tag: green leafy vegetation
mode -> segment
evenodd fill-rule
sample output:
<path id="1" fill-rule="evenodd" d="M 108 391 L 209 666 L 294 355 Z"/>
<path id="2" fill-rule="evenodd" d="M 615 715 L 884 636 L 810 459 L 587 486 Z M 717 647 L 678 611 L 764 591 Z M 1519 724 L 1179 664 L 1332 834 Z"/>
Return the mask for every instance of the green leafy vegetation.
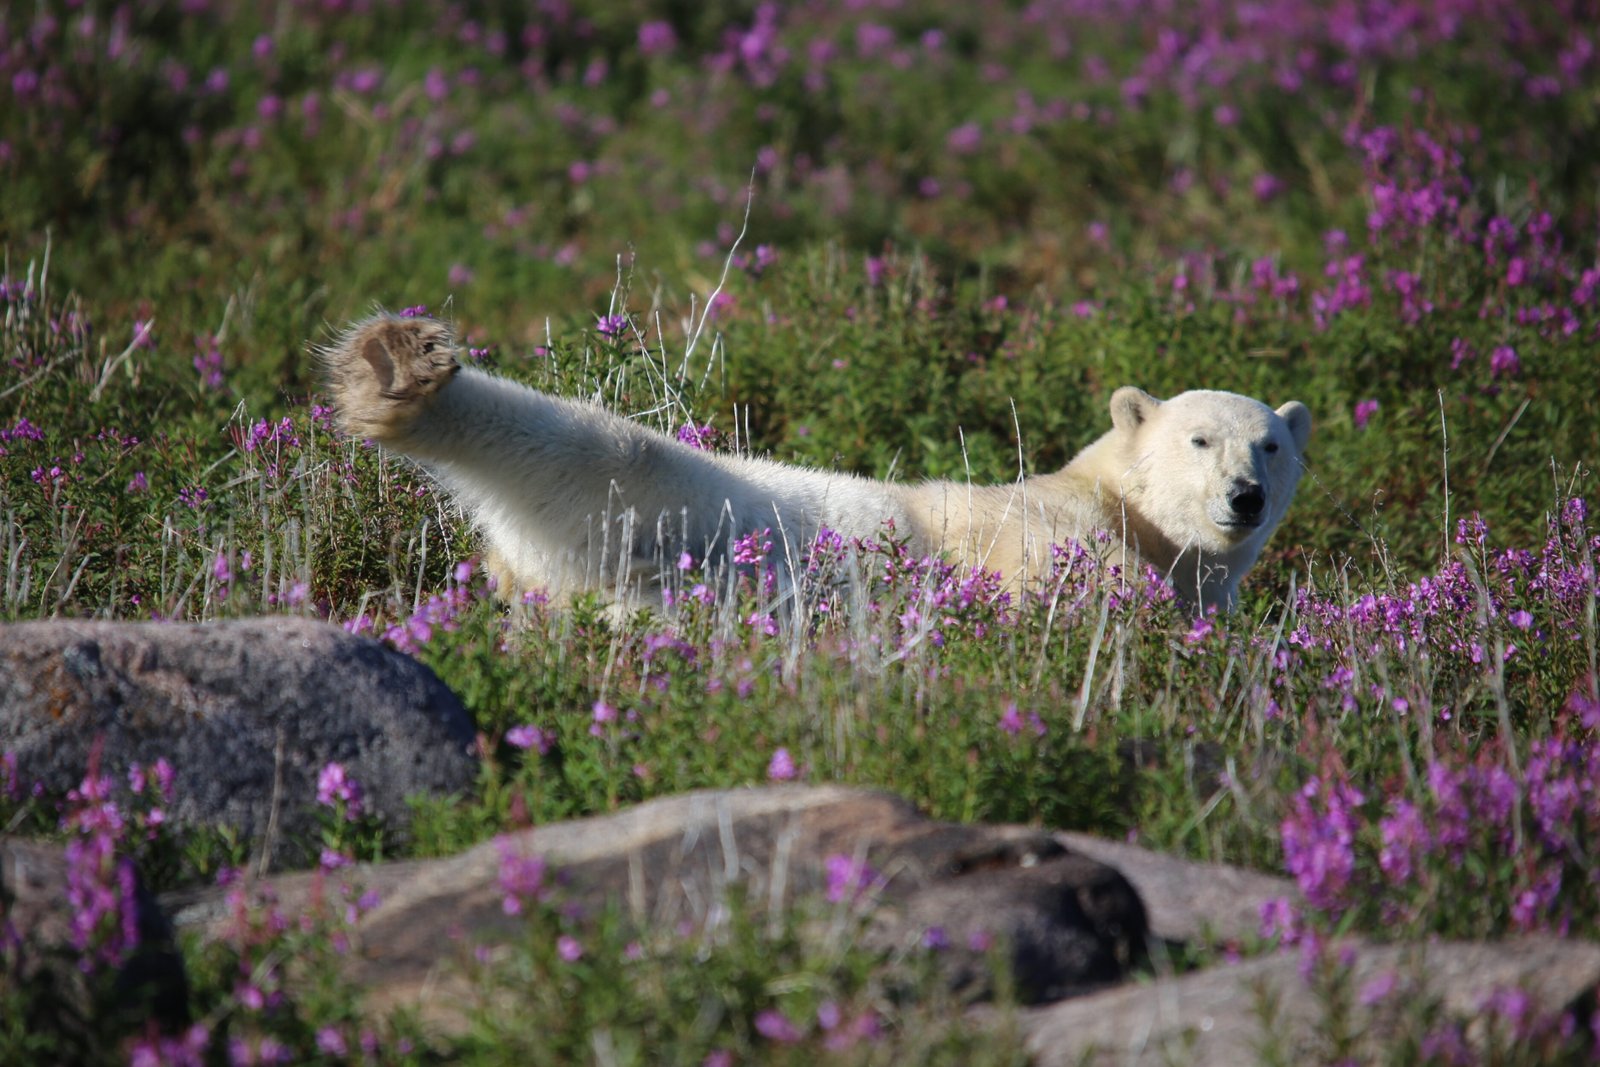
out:
<path id="1" fill-rule="evenodd" d="M 1592 935 L 1600 910 L 1587 843 L 1600 819 L 1593 463 L 1600 454 L 1597 64 L 1592 3 L 1179 4 L 1130 19 L 1120 3 L 684 5 L 147 2 L 44 3 L 0 11 L 0 618 L 212 619 L 265 612 L 308 613 L 388 641 L 436 669 L 476 717 L 488 758 L 473 796 L 422 803 L 409 840 L 331 815 L 323 846 L 340 857 L 447 854 L 505 831 L 695 788 L 790 780 L 883 786 L 939 817 L 1081 829 L 1296 877 L 1303 899 L 1268 916 L 1263 938 L 1294 941 L 1316 969 L 1331 935 L 1493 937 L 1528 930 Z M 331 431 L 309 347 L 373 307 L 425 306 L 455 322 L 480 366 L 730 448 L 881 477 L 999 480 L 1057 467 L 1106 428 L 1112 390 L 1214 388 L 1309 404 L 1317 421 L 1299 498 L 1228 617 L 1190 618 L 1155 575 L 1108 572 L 1066 545 L 1050 578 L 1025 594 L 881 544 L 817 547 L 821 580 L 798 608 L 775 605 L 759 568 L 630 618 L 596 601 L 499 603 L 482 582 L 476 539 L 421 471 Z M 138 1037 L 168 1062 L 224 1061 L 231 1036 L 297 1061 L 452 1056 L 487 1062 L 578 1062 L 607 1034 L 619 1061 L 670 1046 L 682 1062 L 800 1062 L 828 1041 L 820 1006 L 883 1026 L 836 1062 L 1014 1062 L 1016 1046 L 936 1025 L 949 1008 L 929 981 L 890 994 L 867 975 L 889 964 L 856 945 L 823 959 L 738 917 L 709 950 L 606 924 L 565 961 L 561 912 L 535 908 L 526 944 L 481 968 L 486 1007 L 470 1042 L 440 1050 L 404 1020 L 364 1033 L 349 990 L 303 981 L 336 973 L 337 932 L 261 932 L 191 952 L 192 1033 L 91 1032 L 100 1055 Z M 162 889 L 240 866 L 247 843 L 171 830 L 83 859 L 82 878 L 115 881 L 121 856 Z M 109 828 L 74 822 L 0 764 L 0 826 L 87 842 Z M 1451 1062 L 1458 1023 L 1417 1007 L 1393 1062 Z M 0 1026 L 0 1059 L 84 1053 L 82 1029 Z M 1489 1029 L 1550 1057 L 1571 1049 L 1508 1001 Z M 281 1008 L 234 982 L 245 958 L 268 963 Z M 6 1020 L 43 1017 L 8 971 L 0 980 Z M 1337 1032 L 1341 991 L 1327 978 L 1330 1059 L 1357 1047 Z M 791 1045 L 756 1022 L 768 1010 L 802 1033 Z M 508 1015 L 493 989 L 545 990 Z"/>

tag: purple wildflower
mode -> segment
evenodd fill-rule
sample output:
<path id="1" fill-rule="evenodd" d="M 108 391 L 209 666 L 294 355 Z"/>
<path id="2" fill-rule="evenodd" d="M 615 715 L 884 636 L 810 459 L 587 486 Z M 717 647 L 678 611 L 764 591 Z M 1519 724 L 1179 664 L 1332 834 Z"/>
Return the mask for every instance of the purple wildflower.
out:
<path id="1" fill-rule="evenodd" d="M 1358 1001 L 1361 1005 L 1370 1007 L 1381 1002 L 1390 996 L 1398 986 L 1398 974 L 1392 970 L 1384 970 L 1367 982 L 1358 993 Z"/>
<path id="2" fill-rule="evenodd" d="M 359 782 L 349 776 L 344 766 L 336 761 L 330 761 L 319 773 L 317 787 L 317 800 L 319 804 L 336 809 L 342 806 L 346 820 L 352 822 L 358 820 L 363 810 L 363 792 Z"/>
<path id="3" fill-rule="evenodd" d="M 691 422 L 683 424 L 676 432 L 676 439 L 681 442 L 699 450 L 712 450 L 717 438 L 717 432 L 711 424 L 697 425 Z"/>
<path id="4" fill-rule="evenodd" d="M 1600 729 L 1600 702 L 1591 693 L 1577 688 L 1569 697 L 1565 706 L 1567 711 L 1576 716 L 1586 729 Z"/>
<path id="5" fill-rule="evenodd" d="M 1393 800 L 1391 813 L 1380 820 L 1379 826 L 1382 843 L 1379 858 L 1380 869 L 1393 885 L 1399 886 L 1407 884 L 1414 874 L 1416 861 L 1430 848 L 1429 834 L 1417 807 L 1404 799 Z"/>
<path id="6" fill-rule="evenodd" d="M 638 45 L 640 53 L 648 57 L 664 54 L 671 51 L 677 44 L 676 35 L 670 24 L 664 21 L 656 20 L 641 24 L 638 31 Z"/>
<path id="7" fill-rule="evenodd" d="M 67 895 L 72 915 L 70 924 L 73 944 L 80 954 L 79 967 L 85 973 L 92 973 L 104 967 L 117 967 L 139 943 L 140 939 L 135 891 L 135 872 L 131 859 L 115 855 L 115 838 L 106 832 L 95 832 L 71 841 L 66 845 Z"/>
<path id="8" fill-rule="evenodd" d="M 196 1023 L 181 1035 L 144 1037 L 136 1040 L 128 1047 L 128 1062 L 131 1067 L 201 1067 L 206 1061 L 205 1053 L 210 1050 L 211 1036 L 209 1028 L 204 1023 Z M 279 1059 L 268 1059 L 263 1056 L 255 1061 L 265 1064 L 286 1062 Z"/>
<path id="9" fill-rule="evenodd" d="M 971 155 L 978 151 L 982 142 L 982 129 L 975 123 L 966 123 L 951 130 L 946 139 L 946 146 L 954 155 Z"/>
<path id="10" fill-rule="evenodd" d="M 539 755 L 547 755 L 555 740 L 554 735 L 535 725 L 525 724 L 510 728 L 505 735 L 505 742 L 521 750 L 536 749 Z"/>
<path id="11" fill-rule="evenodd" d="M 878 879 L 878 874 L 862 860 L 839 852 L 825 857 L 826 886 L 826 898 L 830 903 L 853 902 L 867 892 Z"/>
<path id="12" fill-rule="evenodd" d="M 1292 902 L 1286 897 L 1279 897 L 1266 900 L 1259 906 L 1260 934 L 1263 938 L 1278 938 L 1286 945 L 1293 945 L 1299 940 L 1301 932 L 1300 916 Z"/>
<path id="13" fill-rule="evenodd" d="M 1358 824 L 1358 808 L 1365 802 L 1361 794 L 1343 780 L 1326 781 L 1314 776 L 1294 797 L 1290 814 L 1282 823 L 1281 834 L 1287 868 L 1297 881 L 1308 902 L 1318 909 L 1336 914 L 1349 904 L 1348 893 L 1355 870 L 1354 842 Z"/>
<path id="14" fill-rule="evenodd" d="M 757 1014 L 754 1020 L 754 1027 L 758 1034 L 770 1041 L 782 1044 L 798 1043 L 804 1036 L 800 1029 L 780 1011 L 776 1009 L 767 1009 Z"/>
<path id="15" fill-rule="evenodd" d="M 1215 624 L 1211 621 L 1211 617 L 1207 615 L 1201 615 L 1195 617 L 1189 632 L 1183 637 L 1186 644 L 1195 645 L 1203 643 L 1216 629 Z"/>
<path id="16" fill-rule="evenodd" d="M 769 538 L 771 528 L 764 528 L 736 538 L 732 546 L 734 564 L 747 565 L 759 563 L 772 549 L 772 543 Z"/>
<path id="17" fill-rule="evenodd" d="M 790 781 L 797 777 L 798 772 L 795 764 L 786 747 L 779 747 L 772 756 L 767 769 L 767 777 L 774 781 Z"/>
<path id="18" fill-rule="evenodd" d="M 546 865 L 542 856 L 522 854 L 512 838 L 503 836 L 496 839 L 496 846 L 501 858 L 498 881 L 502 896 L 502 909 L 506 915 L 520 915 L 528 902 L 541 901 L 548 895 L 548 889 L 545 883 Z"/>
<path id="19" fill-rule="evenodd" d="M 1014 701 L 1007 701 L 1002 715 L 998 722 L 998 727 L 1010 736 L 1016 737 L 1020 732 L 1023 724 L 1020 712 Z"/>
<path id="20" fill-rule="evenodd" d="M 204 388 L 213 390 L 221 388 L 224 384 L 223 367 L 223 358 L 220 348 L 220 339 L 212 334 L 196 336 L 197 354 L 193 357 L 192 364 L 200 376 L 201 384 Z"/>
<path id="21" fill-rule="evenodd" d="M 347 1043 L 343 1034 L 340 1030 L 332 1026 L 325 1026 L 317 1031 L 315 1040 L 317 1049 L 325 1055 L 337 1057 L 343 1057 L 348 1053 Z"/>
<path id="22" fill-rule="evenodd" d="M 13 801 L 19 801 L 24 794 L 24 787 L 20 776 L 17 754 L 11 750 L 0 751 L 0 793 Z"/>
<path id="23" fill-rule="evenodd" d="M 1272 200 L 1280 196 L 1286 187 L 1284 182 L 1275 175 L 1268 173 L 1259 173 L 1252 181 L 1252 194 L 1257 201 L 1264 203 Z"/>
<path id="24" fill-rule="evenodd" d="M 1521 361 L 1515 349 L 1510 346 L 1502 345 L 1495 348 L 1491 351 L 1490 363 L 1491 377 L 1514 376 L 1520 372 L 1521 366 Z"/>

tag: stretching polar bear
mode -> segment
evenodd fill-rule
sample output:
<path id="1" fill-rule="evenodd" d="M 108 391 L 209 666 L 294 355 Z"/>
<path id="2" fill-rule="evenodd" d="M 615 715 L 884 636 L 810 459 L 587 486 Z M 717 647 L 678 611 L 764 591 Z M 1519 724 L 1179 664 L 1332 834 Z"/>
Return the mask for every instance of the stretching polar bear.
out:
<path id="1" fill-rule="evenodd" d="M 877 538 L 888 520 L 917 553 L 940 551 L 961 563 L 999 570 L 1014 587 L 1048 570 L 1050 544 L 1111 531 L 1110 562 L 1140 558 L 1166 576 L 1191 608 L 1231 607 L 1238 584 L 1291 504 L 1311 430 L 1311 413 L 1296 401 L 1274 410 L 1257 400 L 1221 391 L 1190 391 L 1163 402 L 1134 387 L 1119 388 L 1110 399 L 1111 428 L 1059 471 L 996 487 L 944 481 L 903 485 L 754 458 L 700 451 L 590 404 L 555 397 L 460 364 L 451 328 L 440 321 L 381 313 L 350 327 L 321 353 L 342 430 L 403 454 L 430 470 L 471 517 L 489 543 L 488 564 L 505 591 L 542 587 L 560 591 L 592 589 L 635 600 L 684 552 L 706 563 L 725 562 L 732 540 L 770 528 L 780 571 L 825 527 L 849 538 Z"/>

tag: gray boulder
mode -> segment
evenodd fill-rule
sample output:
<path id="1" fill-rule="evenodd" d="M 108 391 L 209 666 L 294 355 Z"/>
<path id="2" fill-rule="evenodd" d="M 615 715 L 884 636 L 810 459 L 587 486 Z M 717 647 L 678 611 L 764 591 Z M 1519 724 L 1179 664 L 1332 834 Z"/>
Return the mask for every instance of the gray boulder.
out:
<path id="1" fill-rule="evenodd" d="M 0 749 L 15 752 L 21 778 L 38 780 L 49 790 L 60 793 L 78 784 L 95 753 L 101 772 L 122 776 L 129 764 L 166 758 L 176 770 L 176 796 L 166 814 L 178 824 L 229 827 L 255 845 L 271 831 L 272 857 L 278 863 L 300 863 L 315 856 L 303 843 L 315 829 L 317 775 L 329 761 L 339 761 L 364 789 L 365 808 L 402 833 L 409 817 L 404 798 L 414 793 L 445 794 L 469 788 L 477 772 L 473 724 L 459 701 L 425 666 L 374 641 L 312 619 L 276 617 L 193 624 L 88 622 L 61 620 L 0 625 Z"/>
<path id="2" fill-rule="evenodd" d="M 1275 1047 L 1280 1063 L 1328 1063 L 1328 1051 L 1319 1036 L 1327 1007 L 1302 976 L 1299 952 L 1290 951 L 1134 985 L 1023 1012 L 1019 1021 L 1036 1067 L 1188 1064 L 1192 1067 L 1230 1067 L 1261 1062 L 1264 1049 Z M 1348 959 L 1351 996 L 1346 1016 L 1331 1025 L 1357 1038 L 1360 1062 L 1381 1062 L 1396 1050 L 1396 1025 L 1423 1005 L 1434 1005 L 1444 1018 L 1469 1021 L 1463 1036 L 1466 1045 L 1483 1047 L 1485 1006 L 1495 996 L 1515 989 L 1525 993 L 1528 1013 L 1549 1016 L 1579 1009 L 1578 1027 L 1585 1026 L 1600 973 L 1600 944 L 1532 936 L 1501 942 L 1368 945 L 1352 941 L 1334 947 Z"/>
<path id="3" fill-rule="evenodd" d="M 1135 845 L 1075 832 L 1058 832 L 1055 839 L 1069 850 L 1115 868 L 1131 882 L 1146 906 L 1152 935 L 1168 942 L 1198 945 L 1217 945 L 1246 940 L 1260 931 L 1262 905 L 1280 898 L 1297 899 L 1299 890 L 1293 880 L 1225 864 L 1188 860 Z"/>
<path id="4" fill-rule="evenodd" d="M 510 845 L 522 854 L 542 856 L 560 875 L 563 895 L 596 907 L 608 899 L 654 928 L 705 921 L 736 881 L 756 900 L 787 900 L 828 891 L 830 857 L 864 861 L 873 874 L 859 906 L 870 909 L 866 936 L 882 947 L 908 946 L 932 938 L 943 945 L 936 957 L 952 985 L 979 996 L 989 975 L 982 944 L 989 939 L 1010 946 L 1013 977 L 1023 997 L 1038 1001 L 1108 986 L 1122 979 L 1145 952 L 1146 922 L 1138 896 L 1116 871 L 1065 850 L 1046 833 L 1023 827 L 956 825 L 928 820 L 903 800 L 883 793 L 840 787 L 779 786 L 694 793 L 651 801 L 621 813 L 540 827 L 511 835 Z M 502 908 L 500 845 L 490 842 L 450 858 L 371 865 L 340 873 L 381 900 L 359 923 L 349 974 L 366 991 L 369 1010 L 409 1007 L 448 1030 L 462 1025 L 473 999 L 461 966 L 465 946 L 512 941 L 520 924 Z M 172 899 L 177 923 L 218 937 L 227 927 L 221 893 Z M 273 890 L 287 913 L 313 905 L 322 890 L 316 874 L 275 878 Z"/>

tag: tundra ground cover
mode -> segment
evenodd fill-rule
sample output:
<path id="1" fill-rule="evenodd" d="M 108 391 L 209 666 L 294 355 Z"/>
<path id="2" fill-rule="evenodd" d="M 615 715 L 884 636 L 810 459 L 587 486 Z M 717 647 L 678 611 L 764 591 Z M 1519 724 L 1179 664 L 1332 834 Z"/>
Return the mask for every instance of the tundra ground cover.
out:
<path id="1" fill-rule="evenodd" d="M 1314 952 L 1335 932 L 1484 937 L 1531 929 L 1593 935 L 1597 733 L 1593 461 L 1600 452 L 1600 185 L 1594 4 L 1469 2 L 1149 5 L 1043 0 L 1003 11 L 963 4 L 445 5 L 359 1 L 283 5 L 199 3 L 43 4 L 0 12 L 1 309 L 0 514 L 4 617 L 211 618 L 264 611 L 313 613 L 383 637 L 432 665 L 472 706 L 490 756 L 478 795 L 425 809 L 408 852 L 448 852 L 512 826 L 598 811 L 685 788 L 792 779 L 881 784 L 948 818 L 1034 820 L 1293 874 L 1305 900 L 1271 915 L 1268 933 Z M 819 580 L 798 612 L 772 603 L 755 542 L 741 585 L 695 580 L 658 614 L 620 621 L 593 604 L 495 606 L 482 584 L 471 536 L 418 472 L 331 434 L 304 344 L 373 305 L 430 307 L 462 325 L 474 360 L 553 392 L 594 397 L 691 441 L 883 476 L 1000 479 L 1057 466 L 1102 429 L 1111 389 L 1215 387 L 1310 404 L 1318 422 L 1300 498 L 1229 618 L 1188 619 L 1146 574 L 1106 575 L 1070 545 L 1041 589 L 1007 599 L 988 578 L 903 556 L 891 535 L 855 554 L 815 545 Z M 363 1040 L 337 991 L 239 986 L 231 962 L 196 966 L 198 1034 L 151 1037 L 150 1056 L 225 1058 L 236 1036 L 256 1056 L 360 1058 Z M 75 816 L 100 788 L 92 774 L 80 798 L 36 798 L 7 777 L 6 820 L 75 838 L 81 850 L 85 952 L 123 951 L 111 906 L 127 860 L 161 886 L 220 875 L 228 850 L 146 824 L 127 837 L 128 793 L 116 827 Z M 829 972 L 841 995 L 824 1027 L 819 1003 L 742 999 L 725 1036 L 742 1056 L 808 1055 L 873 996 L 860 981 Z M 332 818 L 328 859 L 371 852 L 378 829 Z M 551 925 L 527 966 L 602 966 L 592 945 L 570 961 Z M 658 989 L 696 988 L 664 948 Z M 727 967 L 775 978 L 737 938 Z M 1445 1029 L 1413 1058 L 1454 1056 Z M 291 951 L 332 951 L 324 930 Z M 393 1058 L 405 1036 L 371 1036 Z"/>

